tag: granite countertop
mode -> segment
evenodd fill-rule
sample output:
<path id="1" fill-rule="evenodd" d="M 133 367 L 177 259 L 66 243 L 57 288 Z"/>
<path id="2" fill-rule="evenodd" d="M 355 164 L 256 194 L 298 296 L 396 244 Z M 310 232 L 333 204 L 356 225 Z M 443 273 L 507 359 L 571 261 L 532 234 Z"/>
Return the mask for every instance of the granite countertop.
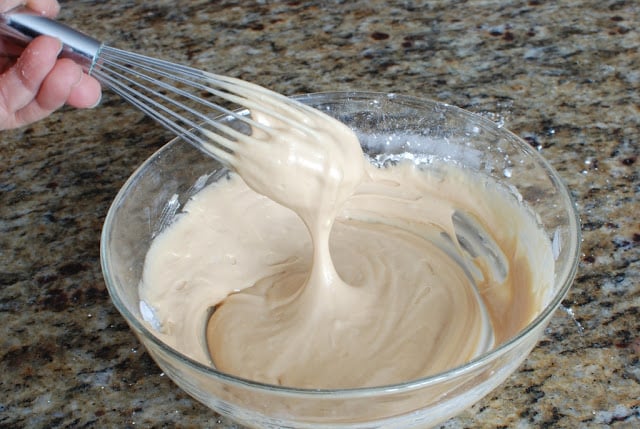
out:
<path id="1" fill-rule="evenodd" d="M 633 1 L 608 0 L 530 1 L 270 1 L 110 1 L 64 2 L 61 19 L 116 46 L 242 78 L 287 94 L 335 90 L 381 91 L 415 95 L 454 104 L 496 119 L 537 148 L 561 174 L 574 196 L 581 215 L 583 234 L 582 255 L 575 283 L 540 342 L 519 370 L 492 394 L 442 427 L 640 427 L 640 112 L 640 5 Z M 104 217 L 117 191 L 136 166 L 172 137 L 112 94 L 105 94 L 100 108 L 90 111 L 63 110 L 30 127 L 0 133 L 0 427 L 235 427 L 179 390 L 155 365 L 110 301 L 99 267 L 99 238 Z"/>

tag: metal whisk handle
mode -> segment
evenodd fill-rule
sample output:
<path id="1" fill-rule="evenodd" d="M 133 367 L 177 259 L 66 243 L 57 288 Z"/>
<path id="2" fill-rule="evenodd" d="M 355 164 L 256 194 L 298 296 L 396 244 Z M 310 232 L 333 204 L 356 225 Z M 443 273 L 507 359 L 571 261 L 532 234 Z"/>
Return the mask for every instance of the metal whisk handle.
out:
<path id="1" fill-rule="evenodd" d="M 63 45 L 61 56 L 72 59 L 82 66 L 87 73 L 91 72 L 97 60 L 103 44 L 99 41 L 87 35 L 51 19 L 31 12 L 27 9 L 19 8 L 0 15 L 0 37 L 10 40 L 21 45 L 25 45 L 38 36 L 43 35 L 51 36 L 59 39 Z"/>

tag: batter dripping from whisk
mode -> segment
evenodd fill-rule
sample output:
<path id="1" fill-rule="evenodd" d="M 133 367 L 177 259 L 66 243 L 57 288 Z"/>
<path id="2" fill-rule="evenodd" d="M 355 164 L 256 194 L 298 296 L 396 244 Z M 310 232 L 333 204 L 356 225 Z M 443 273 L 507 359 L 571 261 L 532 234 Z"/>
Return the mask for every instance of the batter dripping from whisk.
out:
<path id="1" fill-rule="evenodd" d="M 219 370 L 260 382 L 305 388 L 346 388 L 390 384 L 426 376 L 463 363 L 513 335 L 535 315 L 541 296 L 531 285 L 551 285 L 552 274 L 537 272 L 530 267 L 551 262 L 534 260 L 550 258 L 549 244 L 532 219 L 506 193 L 445 163 L 423 172 L 408 161 L 384 169 L 367 163 L 356 137 L 345 125 L 325 115 L 303 111 L 304 133 L 284 125 L 272 112 L 275 103 L 280 115 L 300 115 L 298 110 L 261 94 L 265 109 L 252 109 L 252 119 L 277 131 L 264 142 L 244 151 L 239 147 L 234 173 L 199 192 L 185 207 L 182 215 L 153 242 L 147 256 L 140 293 L 147 319 L 158 328 L 165 342 L 197 360 L 213 363 Z M 474 231 L 461 243 L 458 238 L 466 230 Z M 206 337 L 199 335 L 206 323 Z M 495 230 L 491 225 L 511 226 Z M 516 287 L 528 290 L 515 294 Z"/>

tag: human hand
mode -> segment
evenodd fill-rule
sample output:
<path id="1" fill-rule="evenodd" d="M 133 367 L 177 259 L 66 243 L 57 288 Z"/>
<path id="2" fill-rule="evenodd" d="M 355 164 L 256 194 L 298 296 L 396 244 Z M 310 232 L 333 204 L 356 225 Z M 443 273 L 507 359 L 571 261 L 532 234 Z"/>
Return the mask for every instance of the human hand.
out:
<path id="1" fill-rule="evenodd" d="M 101 89 L 97 81 L 83 72 L 81 67 L 70 59 L 59 59 L 58 55 L 63 47 L 58 39 L 47 36 L 40 36 L 35 39 L 23 50 L 0 40 L 0 130 L 20 127 L 44 118 L 65 104 L 79 108 L 90 108 L 100 103 Z M 0 12 L 4 12 L 20 5 L 25 5 L 36 12 L 52 18 L 59 12 L 59 6 L 56 0 L 0 0 Z"/>

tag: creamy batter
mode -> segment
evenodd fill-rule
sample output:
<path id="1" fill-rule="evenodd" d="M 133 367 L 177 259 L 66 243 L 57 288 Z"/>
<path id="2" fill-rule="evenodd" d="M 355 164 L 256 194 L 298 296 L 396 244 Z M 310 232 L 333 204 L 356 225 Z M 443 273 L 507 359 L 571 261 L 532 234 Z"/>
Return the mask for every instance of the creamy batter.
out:
<path id="1" fill-rule="evenodd" d="M 303 388 L 349 388 L 397 383 L 433 374 L 463 363 L 513 336 L 536 315 L 553 280 L 553 271 L 536 268 L 554 266 L 549 242 L 530 214 L 509 191 L 486 179 L 445 163 L 433 163 L 422 169 L 409 160 L 385 167 L 368 164 L 353 133 L 344 125 L 315 111 L 280 109 L 275 114 L 272 105 L 264 109 L 252 109 L 253 120 L 276 131 L 272 134 L 258 134 L 269 146 L 237 149 L 236 172 L 197 193 L 174 222 L 155 239 L 147 255 L 140 291 L 142 312 L 167 344 L 191 357 L 230 374 L 260 382 Z M 301 114 L 305 127 L 293 129 L 286 118 Z"/>

